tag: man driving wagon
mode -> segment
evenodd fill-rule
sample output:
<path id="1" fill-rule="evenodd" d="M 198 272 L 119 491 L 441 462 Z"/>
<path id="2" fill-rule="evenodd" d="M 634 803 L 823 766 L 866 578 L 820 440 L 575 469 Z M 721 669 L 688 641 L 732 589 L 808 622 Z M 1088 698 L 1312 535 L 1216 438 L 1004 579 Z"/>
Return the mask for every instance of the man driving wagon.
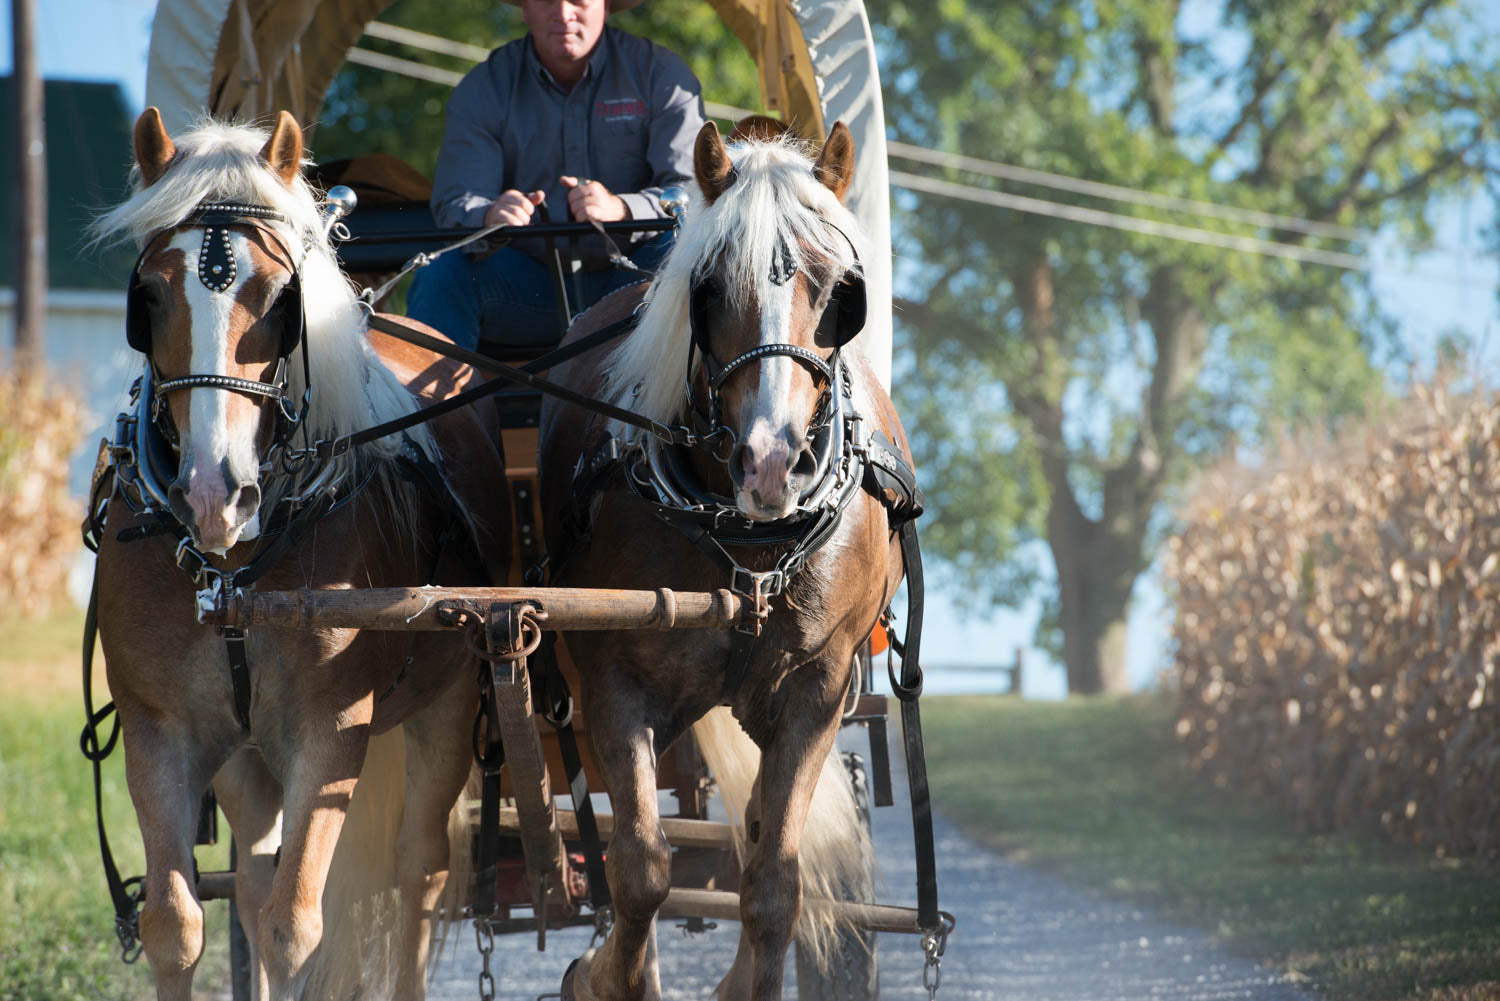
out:
<path id="1" fill-rule="evenodd" d="M 705 120 L 700 85 L 684 61 L 662 47 L 607 25 L 607 16 L 640 0 L 511 0 L 521 7 L 529 33 L 498 48 L 465 76 L 451 95 L 430 203 L 438 225 L 450 227 L 524 226 L 539 222 L 607 222 L 666 218 L 659 199 L 664 188 L 691 184 L 693 139 Z M 541 241 L 516 238 L 501 246 L 473 243 L 464 254 L 447 254 L 417 274 L 408 296 L 407 315 L 437 328 L 463 347 L 477 347 L 484 329 L 555 327 L 558 315 L 548 247 Z M 671 231 L 660 235 L 641 233 L 627 238 L 624 261 L 606 236 L 585 238 L 579 245 L 571 282 L 579 298 L 569 313 L 579 312 L 611 291 L 638 281 L 659 264 L 671 242 Z"/>

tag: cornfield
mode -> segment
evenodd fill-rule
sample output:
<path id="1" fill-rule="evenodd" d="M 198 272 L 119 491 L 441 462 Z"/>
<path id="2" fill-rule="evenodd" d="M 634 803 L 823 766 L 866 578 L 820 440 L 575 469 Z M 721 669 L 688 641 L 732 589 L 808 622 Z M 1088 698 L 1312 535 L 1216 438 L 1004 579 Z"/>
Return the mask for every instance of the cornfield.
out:
<path id="1" fill-rule="evenodd" d="M 0 373 L 0 615 L 34 617 L 46 614 L 64 596 L 68 568 L 79 548 L 79 528 L 84 504 L 68 492 L 69 457 L 81 440 L 85 417 L 78 399 L 43 374 Z"/>
<path id="2" fill-rule="evenodd" d="M 1183 513 L 1184 528 L 1170 540 L 1165 569 L 1178 597 L 1174 632 L 1181 703 L 1177 729 L 1198 767 L 1222 783 L 1251 787 L 1287 803 L 1313 830 L 1379 825 L 1397 839 L 1423 844 L 1440 854 L 1500 855 L 1500 695 L 1496 691 L 1500 628 L 1500 404 L 1426 391 L 1399 421 L 1318 447 L 1289 446 L 1279 459 L 1256 470 L 1225 466 L 1198 483 Z"/>

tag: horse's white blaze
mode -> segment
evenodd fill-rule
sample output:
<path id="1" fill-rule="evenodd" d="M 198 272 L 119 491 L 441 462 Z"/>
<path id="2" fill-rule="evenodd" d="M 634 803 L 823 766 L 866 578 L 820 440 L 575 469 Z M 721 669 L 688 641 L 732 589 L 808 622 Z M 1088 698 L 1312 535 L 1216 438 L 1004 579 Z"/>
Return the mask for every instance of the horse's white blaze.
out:
<path id="1" fill-rule="evenodd" d="M 189 389 L 190 440 L 184 442 L 183 462 L 188 464 L 187 499 L 200 520 L 200 530 L 210 527 L 205 523 L 222 521 L 228 545 L 239 537 L 229 505 L 232 499 L 223 469 L 242 484 L 254 484 L 258 477 L 259 459 L 255 452 L 256 426 L 235 428 L 230 426 L 230 402 L 233 394 L 221 389 L 198 387 Z M 203 242 L 203 231 L 194 229 L 175 235 L 170 246 L 183 251 L 189 266 L 183 284 L 191 331 L 190 374 L 234 375 L 230 370 L 230 326 L 237 292 L 254 271 L 255 263 L 247 236 L 230 231 L 230 246 L 235 259 L 236 279 L 222 292 L 211 291 L 197 276 L 197 261 Z"/>
<path id="2" fill-rule="evenodd" d="M 760 361 L 760 380 L 754 400 L 745 417 L 745 475 L 739 503 L 745 509 L 763 509 L 784 506 L 777 501 L 785 501 L 790 460 L 789 438 L 797 421 L 791 410 L 793 379 L 799 362 L 784 356 L 771 356 Z M 783 285 L 770 285 L 761 296 L 761 344 L 790 343 L 794 285 L 789 282 Z M 761 493 L 758 503 L 750 494 L 757 490 Z"/>

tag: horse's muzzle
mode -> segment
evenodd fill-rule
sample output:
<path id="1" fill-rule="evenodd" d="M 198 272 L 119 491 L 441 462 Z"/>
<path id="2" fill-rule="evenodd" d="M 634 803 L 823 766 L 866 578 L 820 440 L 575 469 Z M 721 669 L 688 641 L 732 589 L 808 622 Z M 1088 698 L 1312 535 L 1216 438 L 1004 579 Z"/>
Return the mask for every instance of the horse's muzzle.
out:
<path id="1" fill-rule="evenodd" d="M 195 546 L 204 551 L 225 551 L 236 543 L 246 526 L 257 514 L 261 500 L 261 493 L 256 479 L 240 476 L 233 471 L 228 460 L 224 459 L 212 471 L 204 472 L 194 463 L 170 486 L 168 500 L 173 514 L 188 531 Z"/>
<path id="2" fill-rule="evenodd" d="M 735 488 L 736 503 L 741 512 L 752 521 L 774 521 L 788 516 L 794 512 L 803 491 L 817 470 L 817 458 L 809 442 L 799 434 L 794 442 L 791 432 L 773 433 L 764 424 L 758 423 L 731 451 L 728 462 L 730 476 Z"/>

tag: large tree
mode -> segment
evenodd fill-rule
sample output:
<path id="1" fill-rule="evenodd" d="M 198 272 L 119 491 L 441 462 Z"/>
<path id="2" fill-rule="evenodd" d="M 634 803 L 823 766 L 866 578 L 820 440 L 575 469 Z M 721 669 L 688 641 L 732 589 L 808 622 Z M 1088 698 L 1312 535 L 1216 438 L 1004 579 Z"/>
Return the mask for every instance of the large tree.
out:
<path id="1" fill-rule="evenodd" d="M 915 430 L 924 484 L 937 512 L 926 538 L 978 600 L 1011 603 L 1051 575 L 1057 587 L 1038 638 L 1060 651 L 1071 692 L 1100 692 L 1124 688 L 1123 640 L 1132 587 L 1152 559 L 1172 483 L 1240 438 L 1280 425 L 1327 420 L 1357 409 L 1381 381 L 1375 364 L 1389 345 L 1364 272 L 1204 246 L 923 194 L 897 195 L 898 344 L 897 393 Z M 1417 240 L 1430 236 L 1425 210 L 1471 185 L 1493 155 L 1500 89 L 1495 48 L 1476 25 L 1481 0 L 1226 0 L 1220 3 L 1161 0 L 868 0 L 888 69 L 886 103 L 894 133 L 909 142 L 1082 178 Z M 1303 247 L 1361 254 L 1369 247 L 1289 227 L 1173 215 L 1171 222 Z M 1162 211 L 950 171 L 947 178 L 1161 221 Z"/>

